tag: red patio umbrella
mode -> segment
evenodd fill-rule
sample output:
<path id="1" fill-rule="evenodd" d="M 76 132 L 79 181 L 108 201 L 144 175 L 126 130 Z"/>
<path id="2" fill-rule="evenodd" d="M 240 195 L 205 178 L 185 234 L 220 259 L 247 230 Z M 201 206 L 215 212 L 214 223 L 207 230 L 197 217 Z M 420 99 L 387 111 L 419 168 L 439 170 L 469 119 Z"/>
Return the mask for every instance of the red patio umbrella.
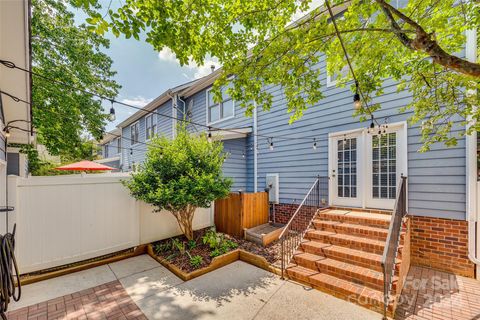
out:
<path id="1" fill-rule="evenodd" d="M 108 166 L 107 166 L 91 161 L 84 160 L 78 162 L 62 166 L 55 168 L 56 170 L 71 171 L 99 171 L 114 170 L 116 169 Z"/>

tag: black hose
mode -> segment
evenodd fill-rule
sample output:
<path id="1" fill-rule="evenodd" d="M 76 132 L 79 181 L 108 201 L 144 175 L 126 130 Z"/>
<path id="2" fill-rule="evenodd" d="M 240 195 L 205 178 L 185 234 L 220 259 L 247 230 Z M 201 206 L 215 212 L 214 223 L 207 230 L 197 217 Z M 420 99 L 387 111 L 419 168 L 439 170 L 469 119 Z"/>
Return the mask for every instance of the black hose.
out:
<path id="1" fill-rule="evenodd" d="M 18 301 L 21 296 L 21 290 L 20 279 L 16 259 L 14 254 L 16 225 L 14 225 L 13 232 L 0 235 L 0 315 L 2 319 L 7 320 L 6 313 L 11 299 Z"/>

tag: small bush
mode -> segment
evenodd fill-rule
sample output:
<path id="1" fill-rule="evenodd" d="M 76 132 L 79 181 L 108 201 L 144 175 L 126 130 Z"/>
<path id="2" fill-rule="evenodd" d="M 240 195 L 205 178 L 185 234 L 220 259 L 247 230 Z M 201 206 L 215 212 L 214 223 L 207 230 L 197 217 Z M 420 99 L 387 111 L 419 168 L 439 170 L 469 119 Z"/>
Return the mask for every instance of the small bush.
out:
<path id="1" fill-rule="evenodd" d="M 203 258 L 201 256 L 197 255 L 190 257 L 190 263 L 192 267 L 196 268 L 200 267 L 203 262 Z"/>
<path id="2" fill-rule="evenodd" d="M 224 235 L 215 231 L 215 228 L 210 228 L 212 229 L 208 230 L 202 238 L 203 243 L 209 246 L 212 250 L 209 256 L 214 257 L 219 256 L 226 253 L 232 249 L 239 247 L 236 243 L 228 239 L 225 239 Z"/>

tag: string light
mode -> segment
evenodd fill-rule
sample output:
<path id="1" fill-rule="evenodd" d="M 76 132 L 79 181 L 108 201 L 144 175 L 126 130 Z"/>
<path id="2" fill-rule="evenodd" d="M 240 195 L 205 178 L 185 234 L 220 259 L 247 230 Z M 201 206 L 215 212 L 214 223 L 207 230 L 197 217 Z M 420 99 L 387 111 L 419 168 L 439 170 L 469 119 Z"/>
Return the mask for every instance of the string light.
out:
<path id="1" fill-rule="evenodd" d="M 4 130 L 5 137 L 8 138 L 11 136 L 10 131 L 8 127 L 5 127 Z"/>
<path id="2" fill-rule="evenodd" d="M 243 151 L 242 156 L 242 158 L 245 158 L 246 157 L 245 152 L 246 151 Z"/>
<path id="3" fill-rule="evenodd" d="M 313 141 L 314 141 L 313 144 L 313 150 L 316 150 L 317 149 L 317 145 L 316 138 L 314 138 Z"/>
<path id="4" fill-rule="evenodd" d="M 210 127 L 208 127 L 208 131 L 209 129 L 208 134 L 208 138 L 207 139 L 210 144 L 212 141 L 212 134 L 210 130 Z"/>
<path id="5" fill-rule="evenodd" d="M 354 103 L 354 109 L 356 110 L 360 110 L 362 106 L 362 105 L 359 92 L 358 89 L 358 81 L 355 81 L 355 85 L 356 89 L 353 99 Z"/>
<path id="6" fill-rule="evenodd" d="M 273 151 L 274 150 L 273 139 L 274 138 L 269 138 L 270 143 L 269 147 L 270 151 Z"/>
<path id="7" fill-rule="evenodd" d="M 116 118 L 114 106 L 113 105 L 114 101 L 113 100 L 109 100 L 111 101 L 111 106 L 109 114 L 109 120 L 113 122 Z"/>

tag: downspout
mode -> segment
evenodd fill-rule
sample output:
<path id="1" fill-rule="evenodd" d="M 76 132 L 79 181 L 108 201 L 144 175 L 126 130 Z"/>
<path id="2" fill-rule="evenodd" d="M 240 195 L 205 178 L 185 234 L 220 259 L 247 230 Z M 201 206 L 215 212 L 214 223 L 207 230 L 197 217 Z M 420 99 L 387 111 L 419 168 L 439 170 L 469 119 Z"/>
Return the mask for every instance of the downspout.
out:
<path id="1" fill-rule="evenodd" d="M 256 193 L 258 190 L 257 180 L 258 176 L 257 177 L 258 171 L 258 166 L 257 159 L 258 161 L 257 138 L 257 104 L 258 103 L 254 102 L 253 119 L 253 126 L 254 142 L 253 146 L 254 164 L 254 192 Z"/>
<path id="2" fill-rule="evenodd" d="M 477 256 L 477 243 L 478 239 L 477 234 L 477 172 L 477 133 L 473 132 L 472 134 L 466 136 L 466 196 L 466 213 L 468 224 L 468 258 L 477 265 L 479 269 L 480 260 Z M 477 40 L 477 35 L 476 30 L 466 30 L 466 59 L 472 62 L 476 62 L 477 58 L 477 50 L 476 46 Z M 467 125 L 467 130 L 472 124 L 470 121 Z M 467 92 L 467 94 L 477 94 L 477 92 Z"/>
<path id="3" fill-rule="evenodd" d="M 176 136 L 177 124 L 177 112 L 176 114 L 177 106 L 177 94 L 172 95 L 171 91 L 169 90 L 170 91 L 166 94 L 170 97 L 172 101 L 172 115 L 171 113 L 172 119 L 172 138 L 173 140 Z"/>

